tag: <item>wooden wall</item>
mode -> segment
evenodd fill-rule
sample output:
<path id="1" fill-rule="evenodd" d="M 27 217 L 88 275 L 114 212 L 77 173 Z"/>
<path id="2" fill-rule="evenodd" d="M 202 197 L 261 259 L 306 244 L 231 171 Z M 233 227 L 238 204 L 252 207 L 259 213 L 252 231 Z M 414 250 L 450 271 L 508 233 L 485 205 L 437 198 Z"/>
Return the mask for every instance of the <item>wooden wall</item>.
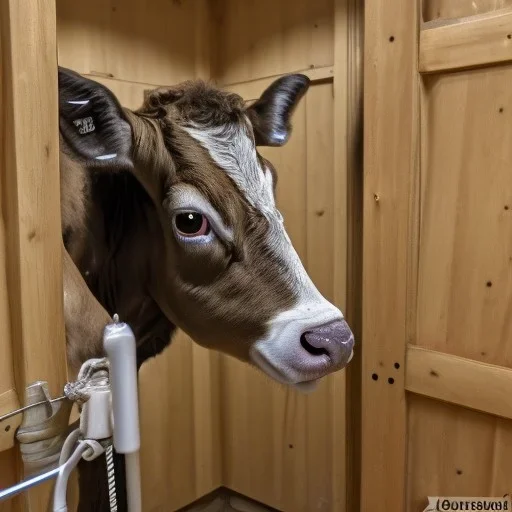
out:
<path id="1" fill-rule="evenodd" d="M 342 0 L 255 2 L 236 0 L 181 0 L 177 1 L 93 0 L 87 2 L 42 0 L 37 10 L 29 12 L 8 1 L 2 13 L 2 70 L 21 65 L 23 59 L 11 60 L 12 55 L 22 56 L 41 81 L 36 64 L 38 56 L 45 63 L 44 76 L 53 76 L 56 52 L 59 63 L 108 85 L 126 107 L 139 107 L 146 89 L 197 77 L 211 79 L 254 100 L 275 77 L 288 72 L 306 72 L 313 80 L 310 91 L 295 114 L 293 138 L 285 148 L 263 151 L 277 167 L 279 178 L 278 200 L 291 238 L 314 281 L 326 296 L 336 302 L 345 312 L 347 303 L 348 175 L 349 108 L 347 104 L 349 77 L 356 67 L 349 59 L 348 3 Z M 279 386 L 247 366 L 194 344 L 181 332 L 168 349 L 141 369 L 142 470 L 144 511 L 176 510 L 223 484 L 283 511 L 344 511 L 347 498 L 346 375 L 344 371 L 326 380 L 314 394 L 305 396 Z M 57 134 L 55 80 L 45 89 L 52 101 L 34 93 L 28 106 L 41 114 L 41 124 L 17 123 L 30 111 L 23 108 L 26 82 L 12 83 L 9 79 L 1 81 L 2 97 L 13 97 L 12 108 L 1 111 L 3 125 L 14 119 L 14 138 L 3 137 L 0 155 L 6 162 L 16 154 L 16 164 L 22 173 L 0 181 L 2 216 L 0 220 L 0 349 L 5 357 L 0 359 L 0 414 L 17 406 L 16 382 L 17 374 L 43 378 L 52 373 L 52 390 L 60 388 L 63 348 L 60 344 L 61 293 L 57 257 L 44 273 L 40 264 L 47 262 L 48 250 L 59 241 L 56 177 L 44 183 L 31 180 L 52 163 L 37 160 L 45 154 L 44 137 Z M 16 372 L 10 351 L 20 333 L 11 327 L 13 323 L 37 341 L 35 354 L 51 330 L 57 355 L 45 365 Z M 2 451 L 13 443 L 0 428 L 0 485 L 12 482 L 14 452 Z M 17 271 L 21 312 L 13 313 L 11 290 L 17 290 L 8 259 L 19 255 L 18 248 L 26 251 Z M 50 243 L 39 243 L 37 222 L 34 237 L 28 229 L 39 212 Z M 25 47 L 12 41 L 13 30 L 26 37 L 27 25 L 37 37 Z M 17 145 L 23 136 L 33 139 L 36 151 L 27 152 Z M 46 328 L 49 321 L 53 327 L 39 339 L 33 332 L 37 325 Z M 47 150 L 56 169 L 57 146 L 52 142 Z M 29 205 L 35 187 L 48 192 Z M 54 280 L 46 293 L 33 294 L 49 281 Z M 16 502 L 0 507 L 9 512 Z M 24 69 L 19 68 L 14 76 L 23 77 Z M 24 215 L 14 216 L 18 205 Z M 53 131 L 45 126 L 54 123 Z"/>
<path id="2" fill-rule="evenodd" d="M 512 273 L 511 219 L 512 183 L 510 172 L 512 124 L 511 63 L 512 4 L 505 1 L 424 1 L 420 8 L 410 1 L 398 2 L 394 12 L 384 0 L 367 2 L 365 65 L 365 203 L 364 262 L 363 437 L 362 510 L 423 511 L 429 496 L 502 496 L 510 492 L 512 432 L 512 412 L 508 396 L 512 383 L 511 321 Z"/>

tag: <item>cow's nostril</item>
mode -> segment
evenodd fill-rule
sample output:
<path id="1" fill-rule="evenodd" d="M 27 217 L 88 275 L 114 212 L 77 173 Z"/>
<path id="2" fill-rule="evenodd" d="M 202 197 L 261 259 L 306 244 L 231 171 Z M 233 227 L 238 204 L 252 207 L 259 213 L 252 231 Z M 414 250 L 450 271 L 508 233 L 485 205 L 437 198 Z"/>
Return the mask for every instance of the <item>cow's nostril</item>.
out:
<path id="1" fill-rule="evenodd" d="M 325 355 L 329 355 L 328 351 L 325 348 L 321 347 L 316 347 L 312 345 L 307 341 L 307 337 L 306 334 L 308 333 L 305 333 L 301 335 L 300 340 L 301 345 L 306 351 L 312 355 L 316 356 Z"/>
<path id="2" fill-rule="evenodd" d="M 346 365 L 350 361 L 354 343 L 354 337 L 347 323 L 343 320 L 338 320 L 327 324 L 310 329 L 304 332 L 300 338 L 301 347 L 313 356 L 328 356 L 331 363 L 336 366 Z"/>

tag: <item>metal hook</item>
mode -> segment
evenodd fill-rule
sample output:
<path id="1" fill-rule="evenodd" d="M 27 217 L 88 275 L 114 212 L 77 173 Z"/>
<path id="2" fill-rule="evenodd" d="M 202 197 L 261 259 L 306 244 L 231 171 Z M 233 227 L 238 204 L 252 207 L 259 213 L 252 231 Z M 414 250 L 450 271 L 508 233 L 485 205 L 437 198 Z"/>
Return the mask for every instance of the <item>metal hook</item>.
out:
<path id="1" fill-rule="evenodd" d="M 66 395 L 49 400 L 45 400 L 32 404 L 25 406 L 14 411 L 12 411 L 4 415 L 0 416 L 0 423 L 12 417 L 22 413 L 27 410 L 40 405 L 49 404 L 67 399 Z"/>

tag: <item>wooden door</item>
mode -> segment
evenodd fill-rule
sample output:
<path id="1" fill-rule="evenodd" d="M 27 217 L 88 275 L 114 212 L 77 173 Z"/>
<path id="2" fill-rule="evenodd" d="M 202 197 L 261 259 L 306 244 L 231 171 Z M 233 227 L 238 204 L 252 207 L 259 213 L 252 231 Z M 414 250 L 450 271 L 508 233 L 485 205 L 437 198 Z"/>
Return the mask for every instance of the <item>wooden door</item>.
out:
<path id="1" fill-rule="evenodd" d="M 510 2 L 451 0 L 396 1 L 373 0 L 366 2 L 365 45 L 365 138 L 363 314 L 363 389 L 362 510 L 424 511 L 428 496 L 503 496 L 511 491 L 512 457 L 512 326 L 510 313 L 512 290 L 512 143 L 512 7 Z"/>
<path id="2" fill-rule="evenodd" d="M 0 204 L 2 215 L 0 219 L 0 415 L 16 408 L 25 401 L 25 387 L 37 380 L 47 381 L 52 396 L 61 396 L 67 374 L 63 314 L 60 212 L 56 38 L 54 0 L 40 0 L 36 2 L 22 2 L 6 0 L 0 6 L 1 90 L 0 119 L 1 124 L 0 151 L 1 172 L 0 187 Z M 13 448 L 15 432 L 22 417 L 16 417 L 0 424 L 0 488 L 11 485 L 23 477 L 17 448 Z M 50 498 L 51 484 L 46 484 L 13 500 L 0 504 L 1 511 L 45 510 Z"/>

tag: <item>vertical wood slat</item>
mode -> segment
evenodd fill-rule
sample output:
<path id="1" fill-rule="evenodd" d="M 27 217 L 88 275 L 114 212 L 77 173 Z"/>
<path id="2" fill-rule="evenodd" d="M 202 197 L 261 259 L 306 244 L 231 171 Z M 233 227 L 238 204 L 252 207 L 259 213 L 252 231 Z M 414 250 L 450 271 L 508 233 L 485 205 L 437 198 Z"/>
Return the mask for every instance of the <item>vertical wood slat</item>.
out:
<path id="1" fill-rule="evenodd" d="M 61 392 L 66 379 L 66 359 L 63 315 L 60 208 L 56 30 L 55 0 L 39 0 L 31 2 L 6 0 L 1 3 L 0 13 L 2 45 L 2 95 L 3 111 L 2 212 L 6 222 L 8 279 L 7 283 L 10 306 L 11 336 L 13 347 L 15 377 L 18 394 L 23 398 L 26 385 L 38 380 L 47 380 L 52 396 Z M 50 483 L 25 494 L 25 506 L 32 511 L 45 510 L 50 496 Z"/>
<path id="2" fill-rule="evenodd" d="M 347 0 L 334 0 L 334 64 L 333 99 L 334 104 L 333 145 L 334 170 L 333 185 L 334 198 L 333 235 L 333 255 L 335 264 L 333 266 L 333 295 L 330 299 L 346 314 L 347 292 L 347 242 L 348 238 L 347 177 L 347 165 L 348 147 L 347 143 L 348 71 L 347 59 L 348 55 L 348 4 Z M 347 492 L 347 423 L 346 406 L 341 406 L 338 401 L 342 399 L 346 400 L 346 391 L 347 387 L 346 376 L 347 370 L 341 372 L 331 377 L 333 386 L 331 400 L 333 429 L 337 432 L 332 437 L 332 448 L 335 455 L 332 460 L 332 506 L 337 510 L 346 510 Z"/>
<path id="3" fill-rule="evenodd" d="M 361 331 L 362 299 L 362 241 L 363 161 L 362 157 L 363 147 L 362 115 L 363 93 L 363 63 L 362 58 L 364 27 L 364 0 L 347 0 L 347 51 L 346 55 L 347 67 L 347 110 L 346 114 L 347 124 L 347 161 L 346 165 L 347 181 L 346 190 L 347 200 L 347 270 L 346 317 L 356 340 L 354 356 L 346 371 L 346 383 L 345 387 L 346 405 L 345 409 L 346 423 L 345 439 L 341 441 L 346 443 L 346 511 L 360 511 L 361 459 L 361 350 L 364 342 Z M 338 54 L 335 47 L 335 67 L 343 56 Z"/>
<path id="4" fill-rule="evenodd" d="M 418 26 L 417 1 L 401 0 L 391 3 L 384 0 L 371 0 L 365 4 L 364 123 L 364 145 L 365 173 L 364 177 L 363 334 L 364 341 L 362 375 L 362 468 L 361 511 L 382 510 L 405 511 L 406 473 L 406 403 L 403 372 L 407 337 L 407 305 L 409 242 L 409 201 L 412 175 L 415 171 L 418 128 L 417 69 Z M 375 381 L 372 374 L 379 375 Z"/>

